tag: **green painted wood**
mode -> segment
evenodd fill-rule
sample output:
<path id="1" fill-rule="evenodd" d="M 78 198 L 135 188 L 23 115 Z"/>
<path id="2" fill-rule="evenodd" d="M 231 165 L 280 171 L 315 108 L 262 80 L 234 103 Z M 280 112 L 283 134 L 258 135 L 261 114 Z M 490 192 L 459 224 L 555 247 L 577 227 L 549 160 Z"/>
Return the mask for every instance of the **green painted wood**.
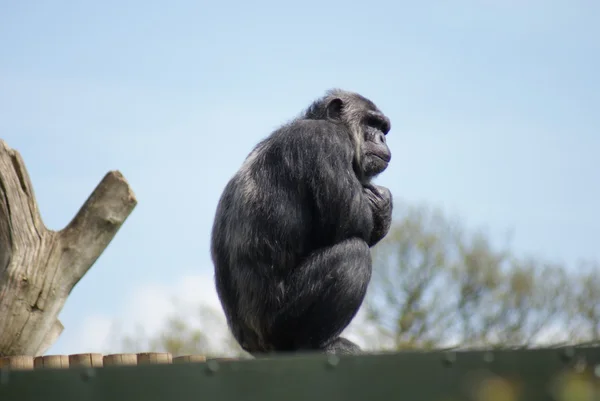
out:
<path id="1" fill-rule="evenodd" d="M 600 347 L 531 350 L 475 351 L 451 353 L 439 352 L 406 352 L 389 354 L 334 357 L 321 355 L 287 356 L 250 360 L 163 365 L 105 367 L 96 369 L 82 369 L 0 372 L 0 401 L 159 401 L 209 400 L 214 401 L 252 400 L 271 401 L 341 400 L 346 401 L 398 400 L 421 401 L 460 401 L 464 400 L 499 401 L 600 401 Z"/>

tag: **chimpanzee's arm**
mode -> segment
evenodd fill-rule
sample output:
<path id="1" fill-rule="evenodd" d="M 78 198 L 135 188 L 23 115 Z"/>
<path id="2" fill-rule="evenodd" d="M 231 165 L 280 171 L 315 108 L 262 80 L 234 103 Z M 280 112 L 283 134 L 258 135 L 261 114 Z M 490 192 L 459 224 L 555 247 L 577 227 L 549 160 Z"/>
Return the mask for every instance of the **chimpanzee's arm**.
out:
<path id="1" fill-rule="evenodd" d="M 372 193 L 364 190 L 352 167 L 354 150 L 346 132 L 334 124 L 324 121 L 299 121 L 286 136 L 285 145 L 288 149 L 292 160 L 288 160 L 290 171 L 295 170 L 300 182 L 300 192 L 305 194 L 308 205 L 312 210 L 313 218 L 311 223 L 314 227 L 314 234 L 323 246 L 332 245 L 353 237 L 361 238 L 368 243 L 372 241 L 372 233 L 374 226 L 374 219 L 373 207 L 380 204 Z"/>

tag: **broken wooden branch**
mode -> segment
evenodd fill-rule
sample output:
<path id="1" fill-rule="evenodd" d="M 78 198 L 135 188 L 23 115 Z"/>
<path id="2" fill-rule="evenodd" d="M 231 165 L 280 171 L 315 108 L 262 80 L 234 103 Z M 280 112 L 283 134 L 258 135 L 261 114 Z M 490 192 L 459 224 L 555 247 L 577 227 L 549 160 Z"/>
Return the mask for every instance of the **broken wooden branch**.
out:
<path id="1" fill-rule="evenodd" d="M 21 355 L 40 356 L 57 340 L 63 329 L 58 316 L 70 292 L 103 252 L 137 204 L 136 198 L 122 174 L 117 171 L 108 172 L 70 223 L 61 231 L 48 230 L 42 221 L 29 177 L 20 154 L 9 147 L 0 138 L 0 356 Z"/>

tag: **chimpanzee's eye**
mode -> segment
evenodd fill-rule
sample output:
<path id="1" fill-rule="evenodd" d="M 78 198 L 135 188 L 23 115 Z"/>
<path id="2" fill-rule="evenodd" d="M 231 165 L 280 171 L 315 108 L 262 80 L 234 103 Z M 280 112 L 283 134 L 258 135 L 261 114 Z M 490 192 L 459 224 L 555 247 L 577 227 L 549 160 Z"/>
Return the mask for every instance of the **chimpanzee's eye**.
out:
<path id="1" fill-rule="evenodd" d="M 377 116 L 371 116 L 367 117 L 367 125 L 371 127 L 375 128 L 381 131 L 385 134 L 389 133 L 390 128 L 389 123 L 384 119 Z"/>

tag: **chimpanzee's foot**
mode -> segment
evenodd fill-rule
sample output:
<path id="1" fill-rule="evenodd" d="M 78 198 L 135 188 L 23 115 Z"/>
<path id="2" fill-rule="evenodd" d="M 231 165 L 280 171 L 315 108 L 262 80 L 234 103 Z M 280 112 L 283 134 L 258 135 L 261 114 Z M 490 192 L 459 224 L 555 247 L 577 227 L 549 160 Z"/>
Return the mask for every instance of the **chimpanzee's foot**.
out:
<path id="1" fill-rule="evenodd" d="M 338 337 L 338 338 L 330 343 L 323 351 L 327 354 L 335 354 L 342 355 L 346 354 L 347 355 L 358 354 L 362 352 L 361 348 L 357 345 L 351 341 L 347 339 L 342 337 Z"/>

